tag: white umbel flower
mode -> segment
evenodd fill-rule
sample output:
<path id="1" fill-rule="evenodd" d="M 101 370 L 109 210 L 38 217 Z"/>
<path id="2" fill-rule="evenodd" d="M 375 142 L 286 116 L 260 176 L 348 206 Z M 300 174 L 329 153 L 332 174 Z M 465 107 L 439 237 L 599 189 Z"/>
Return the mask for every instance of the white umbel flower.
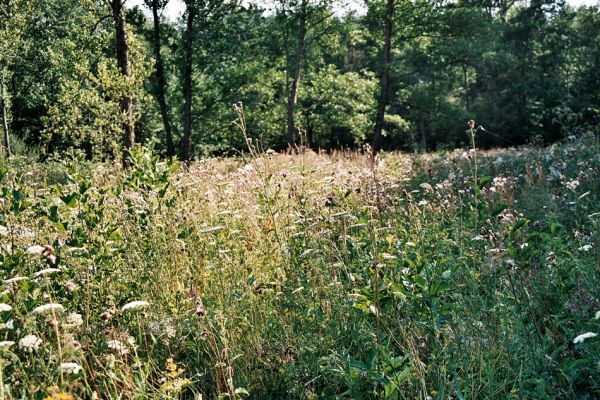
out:
<path id="1" fill-rule="evenodd" d="M 8 285 L 11 285 L 23 280 L 27 280 L 29 279 L 28 277 L 20 276 L 15 276 L 15 277 L 5 280 L 4 283 Z"/>
<path id="2" fill-rule="evenodd" d="M 132 301 L 132 302 L 125 304 L 121 309 L 122 312 L 128 310 L 133 310 L 137 309 L 144 308 L 150 305 L 151 304 L 145 301 Z"/>
<path id="3" fill-rule="evenodd" d="M 31 353 L 38 350 L 40 345 L 42 344 L 42 340 L 38 337 L 35 335 L 29 334 L 31 335 L 27 335 L 20 339 L 18 344 L 19 348 L 29 353 Z"/>
<path id="4" fill-rule="evenodd" d="M 0 303 L 0 312 L 8 312 L 12 310 L 12 306 L 9 305 L 5 303 Z"/>
<path id="5" fill-rule="evenodd" d="M 57 311 L 61 312 L 64 311 L 64 307 L 62 305 L 55 303 L 51 303 L 40 306 L 39 306 L 34 309 L 33 308 L 33 313 L 39 314 L 43 314 L 50 311 Z"/>
<path id="6" fill-rule="evenodd" d="M 0 341 L 0 350 L 7 350 L 15 344 L 15 342 L 13 341 Z"/>
<path id="7" fill-rule="evenodd" d="M 597 334 L 592 332 L 587 332 L 576 337 L 573 341 L 574 345 L 575 344 L 583 343 L 586 339 L 592 338 L 597 336 Z"/>
<path id="8" fill-rule="evenodd" d="M 26 249 L 26 253 L 29 254 L 33 254 L 42 255 L 45 250 L 45 247 L 38 245 L 32 245 L 34 246 L 30 246 Z"/>
<path id="9" fill-rule="evenodd" d="M 57 268 L 47 268 L 34 273 L 34 277 L 38 277 L 52 274 L 61 272 L 61 270 Z"/>
<path id="10" fill-rule="evenodd" d="M 120 341 L 115 339 L 113 340 L 109 340 L 107 343 L 108 348 L 109 348 L 113 350 L 117 353 L 123 356 L 129 353 L 129 349 Z"/>
<path id="11" fill-rule="evenodd" d="M 67 322 L 70 326 L 71 325 L 78 327 L 84 324 L 83 323 L 82 315 L 77 313 L 72 313 L 67 316 Z"/>
<path id="12" fill-rule="evenodd" d="M 78 364 L 74 362 L 66 362 L 68 363 L 64 363 L 60 364 L 60 370 L 69 374 L 78 374 L 82 369 L 82 367 Z"/>
<path id="13" fill-rule="evenodd" d="M 600 311 L 598 311 L 597 313 L 596 311 L 595 318 L 596 320 L 600 319 Z"/>

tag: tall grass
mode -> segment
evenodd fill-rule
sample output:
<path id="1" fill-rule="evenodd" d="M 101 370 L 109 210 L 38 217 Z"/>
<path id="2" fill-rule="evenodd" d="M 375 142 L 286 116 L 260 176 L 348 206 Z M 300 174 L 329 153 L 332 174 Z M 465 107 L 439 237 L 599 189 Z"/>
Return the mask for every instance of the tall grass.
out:
<path id="1" fill-rule="evenodd" d="M 134 149 L 129 172 L 109 164 L 89 164 L 77 158 L 40 164 L 19 158 L 3 164 L 0 175 L 0 277 L 4 280 L 0 302 L 0 398 L 195 398 L 314 399 L 581 398 L 598 396 L 599 341 L 592 335 L 573 344 L 578 335 L 598 332 L 598 303 L 600 164 L 597 144 L 585 138 L 546 149 L 529 147 L 477 153 L 478 177 L 475 181 L 468 151 L 421 155 L 383 154 L 373 164 L 368 155 L 343 151 L 325 155 L 301 149 L 299 156 L 262 151 L 252 142 L 249 157 L 204 160 L 187 168 L 160 160 L 145 148 Z"/>

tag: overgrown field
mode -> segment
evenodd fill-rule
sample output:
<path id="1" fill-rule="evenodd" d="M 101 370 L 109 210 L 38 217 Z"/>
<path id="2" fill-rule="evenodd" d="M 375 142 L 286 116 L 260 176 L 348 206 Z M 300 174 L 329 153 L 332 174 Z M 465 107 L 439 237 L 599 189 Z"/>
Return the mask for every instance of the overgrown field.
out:
<path id="1" fill-rule="evenodd" d="M 247 159 L 213 159 L 187 167 L 161 162 L 144 149 L 134 151 L 134 166 L 127 172 L 112 164 L 91 164 L 75 159 L 39 163 L 19 157 L 0 163 L 0 364 L 0 398 L 53 399 L 203 399 L 226 398 L 277 399 L 588 399 L 600 397 L 600 337 L 593 337 L 600 329 L 600 150 L 594 139 L 580 139 L 551 147 L 421 155 L 385 154 L 372 166 L 367 156 L 352 153 L 283 155 L 266 152 Z"/>

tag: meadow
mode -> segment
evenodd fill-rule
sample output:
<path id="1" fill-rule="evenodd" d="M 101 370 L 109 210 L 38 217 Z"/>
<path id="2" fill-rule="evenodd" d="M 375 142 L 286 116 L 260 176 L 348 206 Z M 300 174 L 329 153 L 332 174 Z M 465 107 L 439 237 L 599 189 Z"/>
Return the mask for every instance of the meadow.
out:
<path id="1" fill-rule="evenodd" d="M 476 152 L 468 149 L 426 154 L 382 153 L 372 162 L 368 153 L 339 151 L 320 155 L 306 149 L 294 156 L 255 149 L 236 158 L 209 159 L 189 165 L 159 159 L 143 146 L 132 150 L 132 167 L 125 171 L 116 163 L 91 163 L 74 156 L 38 162 L 24 155 L 0 161 L 0 399 L 591 399 L 600 397 L 600 273 L 600 146 L 593 136 L 568 139 L 547 148 L 529 146 Z"/>

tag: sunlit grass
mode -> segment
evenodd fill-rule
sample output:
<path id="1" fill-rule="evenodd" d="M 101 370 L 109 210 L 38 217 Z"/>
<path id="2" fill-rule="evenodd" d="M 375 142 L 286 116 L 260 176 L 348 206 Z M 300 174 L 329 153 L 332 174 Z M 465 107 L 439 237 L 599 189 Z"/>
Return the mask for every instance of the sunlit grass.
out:
<path id="1" fill-rule="evenodd" d="M 205 160 L 186 168 L 163 162 L 142 148 L 135 151 L 133 169 L 121 173 L 117 164 L 90 164 L 77 160 L 39 164 L 25 158 L 2 161 L 0 209 L 0 277 L 4 280 L 0 308 L 1 398 L 216 398 L 440 398 L 569 398 L 598 395 L 598 341 L 591 333 L 598 333 L 598 232 L 600 188 L 598 146 L 588 138 L 545 149 L 531 147 L 477 152 L 478 187 L 472 177 L 474 159 L 468 151 L 420 155 L 384 154 L 373 165 L 368 156 L 353 152 L 282 154 L 259 152 L 247 158 Z"/>

